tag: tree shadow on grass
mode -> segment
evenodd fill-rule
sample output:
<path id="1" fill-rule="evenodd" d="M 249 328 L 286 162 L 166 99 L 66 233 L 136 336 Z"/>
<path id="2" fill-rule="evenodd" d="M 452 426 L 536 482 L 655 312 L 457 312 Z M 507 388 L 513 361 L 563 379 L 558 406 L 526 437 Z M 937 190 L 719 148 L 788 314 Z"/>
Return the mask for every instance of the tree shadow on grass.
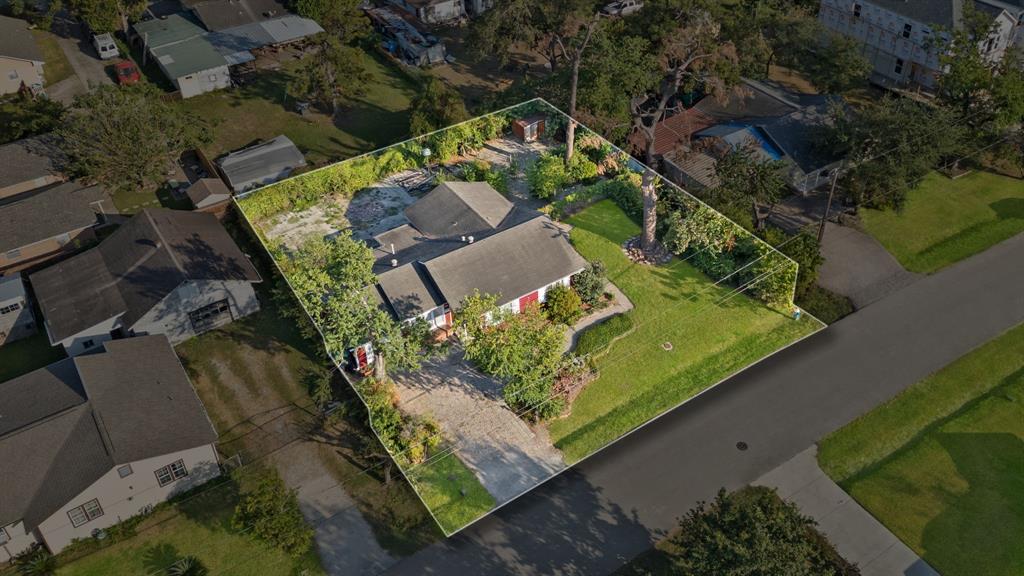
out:
<path id="1" fill-rule="evenodd" d="M 997 219 L 1001 220 L 1010 219 L 1024 219 L 1024 198 L 1004 198 L 989 204 L 989 208 L 995 213 Z"/>
<path id="2" fill-rule="evenodd" d="M 934 436 L 955 464 L 958 473 L 969 485 L 965 493 L 944 495 L 945 509 L 927 524 L 922 533 L 925 560 L 946 576 L 981 574 L 992 576 L 1014 576 L 1024 573 L 1024 457 L 1024 441 L 1012 433 L 939 433 Z"/>

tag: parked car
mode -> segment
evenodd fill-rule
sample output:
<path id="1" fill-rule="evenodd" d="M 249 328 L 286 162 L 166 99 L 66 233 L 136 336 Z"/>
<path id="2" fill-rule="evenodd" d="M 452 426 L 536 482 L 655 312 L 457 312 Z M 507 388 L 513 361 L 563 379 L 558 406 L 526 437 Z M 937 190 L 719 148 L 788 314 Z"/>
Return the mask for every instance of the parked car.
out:
<path id="1" fill-rule="evenodd" d="M 135 84 L 141 80 L 141 75 L 134 62 L 127 60 L 122 60 L 115 64 L 115 73 L 118 84 L 124 86 Z"/>
<path id="2" fill-rule="evenodd" d="M 119 51 L 111 33 L 104 33 L 102 34 L 93 35 L 93 45 L 101 59 L 106 60 L 119 57 L 120 55 Z"/>
<path id="3" fill-rule="evenodd" d="M 619 0 L 608 4 L 601 10 L 602 13 L 609 16 L 626 16 L 634 13 L 640 10 L 643 6 L 643 0 Z"/>

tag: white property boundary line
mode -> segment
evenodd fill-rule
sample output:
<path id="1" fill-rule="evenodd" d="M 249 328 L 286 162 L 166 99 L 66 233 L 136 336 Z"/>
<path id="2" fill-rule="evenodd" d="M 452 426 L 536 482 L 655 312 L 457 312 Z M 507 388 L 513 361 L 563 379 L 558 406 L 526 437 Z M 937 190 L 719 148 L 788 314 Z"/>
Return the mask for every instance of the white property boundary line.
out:
<path id="1" fill-rule="evenodd" d="M 718 386 L 723 382 L 826 328 L 826 324 L 805 311 L 801 312 L 819 324 L 819 328 L 737 370 L 672 407 L 668 408 L 610 441 L 600 448 L 502 503 L 496 505 L 485 513 L 451 532 L 441 523 L 421 494 L 416 484 L 384 443 L 374 426 L 369 404 L 347 374 L 338 359 L 328 350 L 324 333 L 311 314 L 264 240 L 260 227 L 249 218 L 239 201 L 265 189 L 358 159 L 378 154 L 386 150 L 412 142 L 422 141 L 434 135 L 480 119 L 503 113 L 535 103 L 541 103 L 570 122 L 574 123 L 599 138 L 617 152 L 627 157 L 630 163 L 634 163 L 642 168 L 641 172 L 648 171 L 665 184 L 682 192 L 687 198 L 708 209 L 754 239 L 793 264 L 798 275 L 799 264 L 766 242 L 666 178 L 655 170 L 624 151 L 587 126 L 575 120 L 542 98 L 538 97 L 460 122 L 456 124 L 418 136 L 410 138 L 336 162 L 236 195 L 232 199 L 236 209 L 242 216 L 280 275 L 284 280 L 321 338 L 324 350 L 339 372 L 363 403 L 367 410 L 370 428 L 392 458 L 402 475 L 413 487 L 416 494 L 446 537 L 450 537 L 471 526 L 524 495 L 559 475 L 566 470 L 579 464 L 651 423 Z M 790 299 L 795 295 L 795 279 Z M 736 293 L 744 292 L 745 288 Z"/>

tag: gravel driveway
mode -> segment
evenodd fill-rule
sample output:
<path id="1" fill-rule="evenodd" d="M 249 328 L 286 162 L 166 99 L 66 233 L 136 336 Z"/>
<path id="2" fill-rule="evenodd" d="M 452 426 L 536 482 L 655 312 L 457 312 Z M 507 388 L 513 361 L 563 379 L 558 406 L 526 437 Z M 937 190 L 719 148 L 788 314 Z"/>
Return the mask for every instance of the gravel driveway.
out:
<path id="1" fill-rule="evenodd" d="M 560 452 L 554 448 L 542 431 L 535 431 L 507 407 L 501 397 L 501 383 L 469 367 L 461 348 L 455 347 L 447 356 L 430 360 L 416 373 L 396 375 L 394 379 L 399 395 L 399 406 L 410 413 L 431 415 L 439 422 L 447 437 L 455 444 L 458 455 L 475 473 L 483 485 L 500 505 L 514 498 L 567 467 Z"/>

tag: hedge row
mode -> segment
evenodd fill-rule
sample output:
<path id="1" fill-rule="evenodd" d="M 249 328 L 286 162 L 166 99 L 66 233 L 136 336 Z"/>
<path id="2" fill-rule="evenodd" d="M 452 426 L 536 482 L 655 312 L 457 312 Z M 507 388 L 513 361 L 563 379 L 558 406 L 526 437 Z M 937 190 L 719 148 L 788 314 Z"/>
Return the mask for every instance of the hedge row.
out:
<path id="1" fill-rule="evenodd" d="M 631 312 L 625 312 L 611 317 L 606 320 L 583 331 L 578 338 L 574 352 L 577 356 L 592 356 L 607 349 L 614 340 L 633 330 L 635 323 Z"/>

